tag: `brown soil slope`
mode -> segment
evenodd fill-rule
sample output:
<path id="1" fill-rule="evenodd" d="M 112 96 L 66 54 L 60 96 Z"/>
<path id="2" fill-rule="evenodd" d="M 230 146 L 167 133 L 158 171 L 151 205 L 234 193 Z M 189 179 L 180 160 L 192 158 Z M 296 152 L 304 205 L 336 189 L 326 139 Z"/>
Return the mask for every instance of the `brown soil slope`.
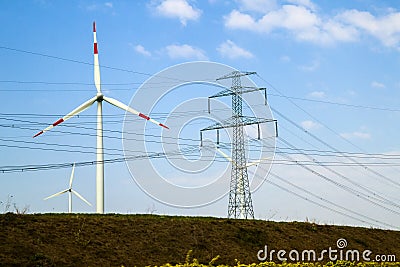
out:
<path id="1" fill-rule="evenodd" d="M 11 266 L 139 266 L 183 263 L 189 250 L 193 250 L 193 256 L 205 264 L 219 254 L 220 258 L 216 263 L 235 264 L 235 258 L 244 263 L 258 262 L 257 252 L 267 244 L 269 249 L 283 249 L 289 252 L 292 249 L 321 251 L 330 247 L 336 249 L 336 241 L 340 238 L 345 238 L 349 246 L 345 249 L 371 250 L 374 254 L 395 254 L 400 260 L 400 232 L 352 227 L 319 225 L 299 222 L 283 223 L 255 220 L 234 220 L 215 218 L 157 216 L 153 215 L 138 215 L 48 214 L 20 215 L 9 213 L 0 215 L 0 265 Z"/>

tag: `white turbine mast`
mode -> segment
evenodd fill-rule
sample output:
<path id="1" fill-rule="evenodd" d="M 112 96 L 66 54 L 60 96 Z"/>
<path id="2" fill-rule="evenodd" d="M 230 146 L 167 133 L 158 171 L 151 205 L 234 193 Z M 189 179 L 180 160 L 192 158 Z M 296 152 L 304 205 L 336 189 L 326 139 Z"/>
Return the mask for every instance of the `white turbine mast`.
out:
<path id="1" fill-rule="evenodd" d="M 74 177 L 75 164 L 74 162 L 69 182 L 69 187 L 66 189 L 52 195 L 45 198 L 43 199 L 45 200 L 61 195 L 68 192 L 69 199 L 68 212 L 71 213 L 72 213 L 72 194 L 74 194 L 90 206 L 92 206 L 90 202 L 89 202 L 81 195 L 76 191 L 72 189 L 72 185 Z"/>
<path id="2" fill-rule="evenodd" d="M 52 128 L 89 108 L 93 104 L 97 101 L 97 134 L 96 165 L 96 209 L 97 213 L 104 213 L 104 162 L 103 143 L 102 102 L 105 101 L 121 109 L 131 113 L 162 127 L 169 129 L 167 126 L 132 108 L 112 98 L 104 96 L 101 91 L 100 72 L 96 31 L 96 25 L 93 21 L 94 50 L 94 81 L 97 91 L 97 95 L 88 100 L 69 113 L 52 124 L 43 130 L 33 136 L 36 137 L 52 129 Z"/>

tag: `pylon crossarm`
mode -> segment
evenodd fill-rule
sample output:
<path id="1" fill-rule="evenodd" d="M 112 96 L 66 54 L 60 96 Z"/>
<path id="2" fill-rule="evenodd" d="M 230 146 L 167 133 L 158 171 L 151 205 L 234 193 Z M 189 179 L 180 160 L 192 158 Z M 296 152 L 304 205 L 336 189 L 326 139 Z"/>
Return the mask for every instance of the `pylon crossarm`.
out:
<path id="1" fill-rule="evenodd" d="M 213 95 L 208 97 L 209 98 L 213 98 L 227 96 L 235 94 L 235 92 L 230 89 L 225 89 Z"/>
<path id="2" fill-rule="evenodd" d="M 257 91 L 266 90 L 266 88 L 250 87 L 244 86 L 238 87 L 247 90 L 241 90 L 240 92 L 236 92 L 230 89 L 225 89 L 213 95 L 208 97 L 209 98 L 215 98 L 219 97 L 228 96 L 236 94 L 242 94 Z"/>
<path id="3" fill-rule="evenodd" d="M 244 124 L 245 127 L 245 125 L 258 124 L 272 122 L 277 121 L 273 119 L 259 118 L 258 118 L 247 116 L 242 116 L 242 120 Z"/>
<path id="4" fill-rule="evenodd" d="M 200 130 L 200 131 L 217 130 L 217 129 L 230 128 L 238 126 L 244 126 L 258 124 L 271 122 L 275 122 L 277 120 L 270 119 L 258 118 L 246 116 L 240 116 L 239 123 L 238 125 L 236 120 L 237 119 L 232 117 L 222 122 L 218 122 L 214 124 Z"/>
<path id="5" fill-rule="evenodd" d="M 200 130 L 200 132 L 211 130 L 221 129 L 225 128 L 224 125 L 223 125 L 220 123 L 216 123 Z"/>
<path id="6" fill-rule="evenodd" d="M 250 75 L 257 74 L 256 72 L 244 72 L 234 71 L 230 73 L 221 77 L 216 79 L 217 81 L 219 80 L 228 79 L 244 76 Z"/>
<path id="7" fill-rule="evenodd" d="M 200 131 L 217 130 L 217 129 L 230 128 L 234 126 L 236 122 L 235 118 L 231 117 L 231 118 L 224 120 L 225 121 L 215 123 L 207 127 L 200 130 Z"/>
<path id="8" fill-rule="evenodd" d="M 267 90 L 266 89 L 265 87 L 257 88 L 259 87 L 249 87 L 243 86 L 240 88 L 246 89 L 248 90 L 244 90 L 240 93 L 244 94 L 242 93 L 247 93 L 257 91 Z"/>

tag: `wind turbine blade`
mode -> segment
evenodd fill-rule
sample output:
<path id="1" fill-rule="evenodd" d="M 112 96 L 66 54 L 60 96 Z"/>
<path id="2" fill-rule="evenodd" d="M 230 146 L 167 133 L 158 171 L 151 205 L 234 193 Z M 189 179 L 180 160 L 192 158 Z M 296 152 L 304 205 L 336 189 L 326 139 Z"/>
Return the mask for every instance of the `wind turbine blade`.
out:
<path id="1" fill-rule="evenodd" d="M 72 194 L 73 193 L 86 203 L 90 206 L 91 206 L 93 205 L 89 202 L 82 196 L 77 192 L 75 190 L 71 190 Z"/>
<path id="2" fill-rule="evenodd" d="M 99 60 L 98 53 L 97 39 L 96 32 L 96 25 L 94 21 L 93 24 L 93 28 L 94 46 L 94 82 L 98 93 L 101 93 L 100 74 Z"/>
<path id="3" fill-rule="evenodd" d="M 65 189 L 65 190 L 59 192 L 45 198 L 43 199 L 45 200 L 58 196 L 69 191 L 69 189 Z"/>
<path id="4" fill-rule="evenodd" d="M 34 138 L 44 133 L 45 132 L 50 130 L 61 123 L 80 113 L 88 108 L 97 100 L 97 96 L 85 102 L 81 105 L 65 116 L 61 118 L 43 130 L 39 132 L 33 136 Z"/>
<path id="5" fill-rule="evenodd" d="M 104 100 L 111 104 L 135 115 L 139 115 L 138 116 L 164 128 L 169 129 L 167 126 L 153 119 L 152 119 L 144 114 L 139 112 L 124 104 L 112 98 L 107 97 L 103 97 L 103 101 Z"/>
<path id="6" fill-rule="evenodd" d="M 74 176 L 75 164 L 74 162 L 73 166 L 70 178 L 69 186 L 70 190 L 72 188 L 72 184 Z"/>

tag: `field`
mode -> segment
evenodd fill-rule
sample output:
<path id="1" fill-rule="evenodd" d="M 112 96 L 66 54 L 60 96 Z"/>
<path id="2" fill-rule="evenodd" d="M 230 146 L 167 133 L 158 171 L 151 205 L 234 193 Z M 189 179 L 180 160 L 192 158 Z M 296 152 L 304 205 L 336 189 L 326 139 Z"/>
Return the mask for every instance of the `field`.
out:
<path id="1" fill-rule="evenodd" d="M 202 217 L 182 217 L 147 215 L 125 215 L 109 214 L 105 215 L 85 214 L 20 214 L 8 213 L 0 215 L 0 265 L 11 266 L 147 266 L 160 266 L 168 264 L 175 266 L 226 265 L 234 266 L 257 263 L 251 266 L 297 266 L 289 260 L 287 264 L 261 263 L 257 256 L 258 252 L 268 246 L 268 253 L 272 250 L 276 250 L 273 260 L 278 263 L 277 256 L 278 250 L 285 250 L 288 254 L 292 250 L 302 251 L 309 250 L 322 251 L 330 248 L 337 249 L 337 239 L 346 239 L 347 245 L 343 250 L 345 255 L 346 250 L 371 251 L 370 258 L 380 255 L 387 257 L 394 255 L 400 259 L 400 232 L 395 231 L 339 226 L 320 225 L 304 222 L 276 222 L 256 220 L 236 220 Z M 336 266 L 350 266 L 348 262 L 336 262 Z M 325 257 L 322 262 L 330 267 L 329 258 Z"/>

